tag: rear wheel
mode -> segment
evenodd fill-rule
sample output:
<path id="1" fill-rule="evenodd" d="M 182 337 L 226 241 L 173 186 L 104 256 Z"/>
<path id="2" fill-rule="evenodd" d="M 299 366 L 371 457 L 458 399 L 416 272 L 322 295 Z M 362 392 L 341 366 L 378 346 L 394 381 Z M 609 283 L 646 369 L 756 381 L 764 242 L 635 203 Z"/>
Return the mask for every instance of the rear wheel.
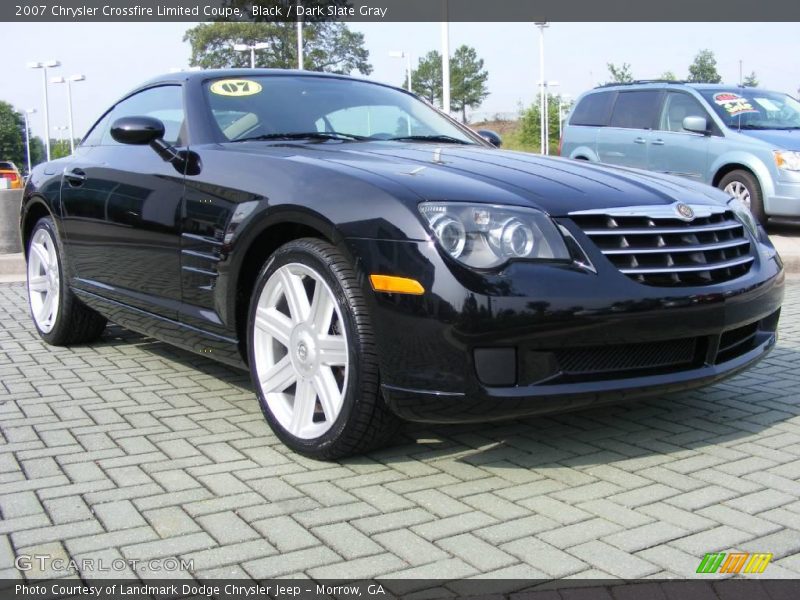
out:
<path id="1" fill-rule="evenodd" d="M 363 452 L 387 443 L 399 423 L 386 406 L 380 393 L 375 343 L 363 296 L 354 272 L 347 260 L 335 247 L 321 240 L 308 238 L 287 243 L 272 255 L 258 276 L 250 306 L 248 351 L 251 373 L 265 417 L 277 436 L 293 450 L 317 458 L 332 459 Z"/>
<path id="2" fill-rule="evenodd" d="M 766 225 L 767 217 L 764 211 L 762 194 L 760 186 L 754 175 L 747 171 L 743 170 L 734 170 L 723 177 L 719 182 L 718 187 L 727 193 L 741 201 L 750 210 L 753 215 L 762 225 Z"/>
<path id="3" fill-rule="evenodd" d="M 106 326 L 106 319 L 80 302 L 69 287 L 63 274 L 63 262 L 61 249 L 53 222 L 50 217 L 44 217 L 37 222 L 31 234 L 27 255 L 27 283 L 31 315 L 37 331 L 42 339 L 51 345 L 67 345 L 90 342 L 99 338 Z"/>

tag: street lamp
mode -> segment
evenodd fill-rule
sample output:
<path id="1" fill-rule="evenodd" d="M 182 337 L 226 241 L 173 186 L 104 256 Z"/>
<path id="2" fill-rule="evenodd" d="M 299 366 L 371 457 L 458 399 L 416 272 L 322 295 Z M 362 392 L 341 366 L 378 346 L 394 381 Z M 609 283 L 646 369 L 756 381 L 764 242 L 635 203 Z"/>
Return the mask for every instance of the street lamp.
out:
<path id="1" fill-rule="evenodd" d="M 269 43 L 262 43 L 264 42 L 250 45 L 248 44 L 234 44 L 233 47 L 234 51 L 243 52 L 250 51 L 251 64 L 251 68 L 255 68 L 255 51 L 265 49 L 269 47 Z"/>
<path id="2" fill-rule="evenodd" d="M 48 94 L 47 69 L 62 66 L 58 60 L 50 60 L 42 62 L 29 62 L 27 65 L 28 68 L 39 69 L 43 69 L 43 85 L 44 105 L 45 145 L 47 162 L 51 157 L 50 146 L 49 113 Z"/>
<path id="3" fill-rule="evenodd" d="M 65 78 L 60 76 L 52 78 L 50 82 L 56 84 L 67 83 L 67 104 L 70 149 L 70 154 L 74 153 L 74 138 L 73 115 L 71 92 L 71 86 L 72 82 L 78 82 L 83 81 L 86 79 L 84 75 L 80 74 L 76 74 Z"/>
<path id="4" fill-rule="evenodd" d="M 545 81 L 543 85 L 540 80 L 539 86 L 543 88 L 545 97 L 544 106 L 545 106 L 544 113 L 544 137 L 546 141 L 542 154 L 549 155 L 549 100 L 550 88 L 560 86 L 560 83 L 556 81 Z M 560 115 L 560 99 L 559 101 L 559 117 Z M 560 135 L 560 123 L 559 125 L 559 137 Z"/>
<path id="5" fill-rule="evenodd" d="M 390 51 L 389 56 L 393 58 L 406 58 L 407 87 L 408 91 L 412 91 L 411 79 L 412 75 L 412 62 L 411 53 L 404 51 Z"/>
<path id="6" fill-rule="evenodd" d="M 29 120 L 28 116 L 35 113 L 37 109 L 31 108 L 24 111 L 23 112 L 25 127 L 26 157 L 27 155 L 27 172 L 29 176 L 32 169 L 32 165 L 30 151 L 30 129 Z"/>
<path id="7" fill-rule="evenodd" d="M 303 33 L 304 35 L 303 26 L 303 22 L 302 17 L 298 17 L 296 25 L 297 31 L 297 44 L 298 66 L 299 71 L 304 69 L 304 52 Z"/>
<path id="8" fill-rule="evenodd" d="M 541 154 L 547 154 L 547 149 L 545 133 L 546 127 L 546 107 L 545 86 L 541 84 L 540 89 L 540 148 Z M 547 22 L 534 22 L 540 31 L 539 49 L 540 59 L 540 75 L 539 82 L 545 82 L 544 67 L 544 29 L 550 26 Z"/>

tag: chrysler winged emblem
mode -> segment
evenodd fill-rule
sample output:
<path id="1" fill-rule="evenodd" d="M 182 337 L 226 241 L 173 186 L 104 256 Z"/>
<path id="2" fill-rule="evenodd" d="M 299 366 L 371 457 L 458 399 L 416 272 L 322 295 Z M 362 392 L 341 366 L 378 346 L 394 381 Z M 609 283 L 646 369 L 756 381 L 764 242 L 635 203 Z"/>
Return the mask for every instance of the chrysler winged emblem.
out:
<path id="1" fill-rule="evenodd" d="M 689 205 L 682 203 L 678 203 L 674 206 L 679 217 L 684 220 L 689 221 L 693 220 L 695 218 L 695 214 L 693 210 Z"/>

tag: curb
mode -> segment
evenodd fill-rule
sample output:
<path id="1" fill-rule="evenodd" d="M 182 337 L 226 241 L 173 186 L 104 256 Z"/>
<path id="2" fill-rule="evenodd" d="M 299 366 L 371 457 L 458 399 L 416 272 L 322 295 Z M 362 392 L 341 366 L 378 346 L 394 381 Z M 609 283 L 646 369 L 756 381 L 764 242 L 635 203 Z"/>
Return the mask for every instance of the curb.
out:
<path id="1" fill-rule="evenodd" d="M 26 281 L 26 265 L 23 253 L 15 253 L 13 254 L 0 254 L 0 283 L 17 282 Z"/>

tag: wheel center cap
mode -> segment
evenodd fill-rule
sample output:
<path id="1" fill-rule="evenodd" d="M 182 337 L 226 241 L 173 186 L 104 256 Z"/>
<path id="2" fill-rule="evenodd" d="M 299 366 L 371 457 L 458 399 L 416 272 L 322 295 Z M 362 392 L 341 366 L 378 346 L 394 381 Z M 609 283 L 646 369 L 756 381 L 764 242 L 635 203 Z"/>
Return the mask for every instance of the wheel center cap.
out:
<path id="1" fill-rule="evenodd" d="M 305 324 L 299 324 L 293 331 L 290 338 L 290 359 L 296 372 L 304 377 L 312 377 L 317 369 L 316 337 L 310 327 Z"/>

